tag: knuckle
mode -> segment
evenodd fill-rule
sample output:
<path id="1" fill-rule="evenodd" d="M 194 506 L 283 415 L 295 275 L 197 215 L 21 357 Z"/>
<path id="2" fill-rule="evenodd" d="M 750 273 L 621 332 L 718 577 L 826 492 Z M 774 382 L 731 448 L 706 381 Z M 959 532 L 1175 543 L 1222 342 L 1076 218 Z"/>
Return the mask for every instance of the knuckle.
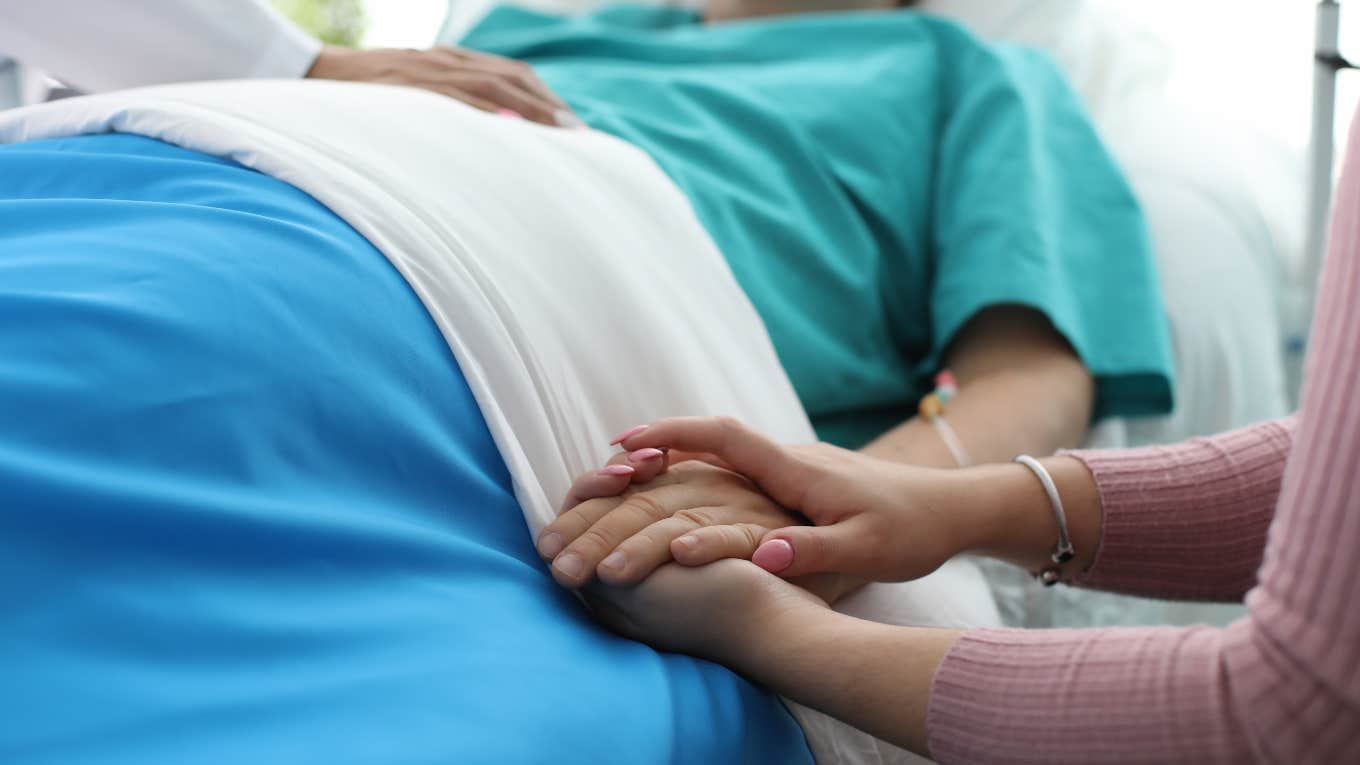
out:
<path id="1" fill-rule="evenodd" d="M 707 511 L 692 508 L 688 508 L 679 511 L 674 514 L 676 518 L 679 518 L 698 527 L 706 527 L 715 525 L 713 517 Z"/>
<path id="2" fill-rule="evenodd" d="M 671 516 L 670 511 L 660 502 L 645 492 L 632 495 L 625 500 L 622 507 L 628 508 L 630 512 L 638 513 L 652 521 L 660 520 Z"/>
<path id="3" fill-rule="evenodd" d="M 741 545 L 742 549 L 748 549 L 753 551 L 758 545 L 760 540 L 767 531 L 764 527 L 759 526 L 755 524 L 745 523 L 734 526 L 734 532 L 738 537 L 737 542 Z"/>
<path id="4" fill-rule="evenodd" d="M 716 423 L 720 431 L 725 435 L 729 436 L 738 434 L 744 430 L 744 425 L 742 421 L 732 416 L 725 415 L 718 417 Z"/>
<path id="5" fill-rule="evenodd" d="M 608 535 L 593 526 L 581 534 L 571 546 L 579 552 L 587 552 L 592 551 L 598 553 L 614 548 L 614 541 L 610 539 Z"/>
<path id="6" fill-rule="evenodd" d="M 631 551 L 648 551 L 656 549 L 668 549 L 670 542 L 674 535 L 657 528 L 648 528 L 621 544 L 619 548 Z"/>

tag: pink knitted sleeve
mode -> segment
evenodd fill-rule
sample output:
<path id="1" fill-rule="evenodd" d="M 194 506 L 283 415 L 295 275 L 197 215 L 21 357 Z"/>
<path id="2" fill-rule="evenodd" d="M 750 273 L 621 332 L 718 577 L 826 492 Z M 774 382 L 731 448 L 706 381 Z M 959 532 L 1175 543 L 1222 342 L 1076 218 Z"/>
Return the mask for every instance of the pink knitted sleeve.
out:
<path id="1" fill-rule="evenodd" d="M 1134 452 L 1129 463 L 1112 454 L 1087 454 L 1109 514 L 1098 559 L 1087 583 L 1137 591 L 1198 596 L 1227 595 L 1250 585 L 1252 561 L 1261 561 L 1246 601 L 1250 615 L 1226 628 L 1124 628 L 1089 630 L 977 630 L 964 633 L 946 656 L 934 678 L 928 716 L 930 749 L 939 762 L 1005 763 L 1241 762 L 1360 763 L 1360 123 L 1356 119 L 1338 196 L 1329 256 L 1322 278 L 1303 402 L 1272 520 L 1263 511 L 1287 441 L 1288 425 L 1272 425 L 1158 452 Z M 1183 458 L 1200 464 L 1186 472 L 1169 461 Z M 1259 527 L 1268 522 L 1265 549 L 1261 556 Z"/>
<path id="2" fill-rule="evenodd" d="M 1178 599 L 1240 600 L 1256 581 L 1297 420 L 1288 418 L 1178 445 L 1127 450 L 1067 452 L 1085 463 L 1095 478 L 1103 508 L 1102 538 L 1092 568 L 1074 578 L 1073 584 L 1131 594 Z"/>

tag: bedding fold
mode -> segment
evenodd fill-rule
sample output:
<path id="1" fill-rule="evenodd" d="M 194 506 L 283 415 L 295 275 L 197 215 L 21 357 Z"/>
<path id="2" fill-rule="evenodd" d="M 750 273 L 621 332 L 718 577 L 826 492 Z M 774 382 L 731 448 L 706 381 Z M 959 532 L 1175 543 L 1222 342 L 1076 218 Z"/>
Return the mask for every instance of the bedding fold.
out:
<path id="1" fill-rule="evenodd" d="M 664 415 L 733 414 L 784 441 L 811 442 L 814 434 L 755 312 L 683 196 L 646 155 L 619 140 L 592 131 L 568 131 L 490 116 L 453 100 L 412 89 L 362 84 L 301 81 L 252 81 L 163 86 L 56 102 L 0 114 L 0 143 L 108 132 L 135 133 L 238 162 L 302 189 L 341 217 L 386 255 L 419 296 L 458 360 L 514 479 L 515 490 L 533 534 L 550 521 L 573 476 L 604 463 L 612 433 Z"/>

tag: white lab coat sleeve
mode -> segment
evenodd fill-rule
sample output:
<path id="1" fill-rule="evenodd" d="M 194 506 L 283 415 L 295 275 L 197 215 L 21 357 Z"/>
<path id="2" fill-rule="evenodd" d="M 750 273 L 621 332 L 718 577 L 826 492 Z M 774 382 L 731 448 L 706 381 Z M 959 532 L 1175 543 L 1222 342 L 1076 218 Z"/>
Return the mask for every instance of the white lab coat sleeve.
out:
<path id="1" fill-rule="evenodd" d="M 94 92 L 170 82 L 243 78 L 297 78 L 306 74 L 322 45 L 261 0 L 100 0 L 0 0 L 0 51 L 32 67 L 38 68 L 80 90 Z"/>

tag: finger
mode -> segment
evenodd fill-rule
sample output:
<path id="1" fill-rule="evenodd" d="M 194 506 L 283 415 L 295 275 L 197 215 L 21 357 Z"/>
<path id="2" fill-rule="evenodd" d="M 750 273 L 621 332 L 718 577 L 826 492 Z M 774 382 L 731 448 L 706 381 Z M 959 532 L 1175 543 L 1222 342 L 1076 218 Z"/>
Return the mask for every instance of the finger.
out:
<path id="1" fill-rule="evenodd" d="M 637 484 L 647 483 L 666 471 L 669 464 L 665 450 L 650 448 L 646 448 L 624 453 L 621 464 L 627 465 L 635 469 L 633 480 Z"/>
<path id="2" fill-rule="evenodd" d="M 525 68 L 527 72 L 524 76 L 531 88 L 529 89 L 535 90 L 556 104 L 559 108 L 570 110 L 568 104 L 557 95 L 539 76 L 537 72 L 532 66 L 525 64 Z"/>
<path id="3" fill-rule="evenodd" d="M 855 516 L 841 523 L 820 527 L 798 526 L 783 528 L 767 533 L 760 542 L 750 560 L 758 566 L 786 578 L 813 573 L 828 572 L 852 574 L 874 579 L 881 577 L 882 572 L 877 570 L 872 552 L 878 545 L 860 520 L 864 516 Z"/>
<path id="4" fill-rule="evenodd" d="M 557 109 L 569 110 L 568 105 L 545 84 L 531 65 L 516 59 L 446 46 L 442 46 L 431 49 L 431 53 L 452 65 L 462 68 L 496 73 L 509 79 L 523 89 L 534 94 L 552 104 Z"/>
<path id="5" fill-rule="evenodd" d="M 631 465 L 615 464 L 610 464 L 600 470 L 581 475 L 573 482 L 559 510 L 559 515 L 588 500 L 603 497 L 619 496 L 629 486 L 636 471 Z"/>
<path id="6" fill-rule="evenodd" d="M 613 500 L 593 500 L 583 504 L 561 518 L 576 514 L 564 528 L 563 537 L 571 539 L 562 552 L 552 562 L 552 574 L 559 583 L 567 587 L 578 587 L 590 581 L 601 561 L 623 542 L 653 523 L 671 516 L 678 510 L 685 508 L 695 493 L 693 488 L 684 484 L 665 485 L 629 496 L 570 538 L 569 530 L 579 527 L 580 523 L 599 510 L 594 504 Z"/>
<path id="7" fill-rule="evenodd" d="M 720 458 L 710 453 L 678 450 L 673 448 L 667 450 L 670 456 L 669 464 L 673 465 L 688 461 L 701 461 L 725 469 L 731 470 L 730 466 Z M 608 443 L 612 446 L 618 446 L 633 436 L 648 430 L 649 425 L 637 425 L 618 434 Z"/>
<path id="8" fill-rule="evenodd" d="M 689 515 L 682 513 L 655 522 L 622 542 L 602 560 L 596 570 L 596 574 L 601 581 L 610 585 L 623 586 L 637 583 L 652 573 L 658 567 L 672 560 L 671 541 L 699 529 L 701 522 Z"/>
<path id="9" fill-rule="evenodd" d="M 761 540 L 770 531 L 765 526 L 747 523 L 702 527 L 677 538 L 670 544 L 670 551 L 676 562 L 689 566 L 701 566 L 721 559 L 730 558 L 751 559 Z"/>
<path id="10" fill-rule="evenodd" d="M 615 497 L 602 497 L 583 501 L 560 515 L 546 526 L 540 533 L 537 543 L 537 550 L 544 559 L 551 560 L 560 555 L 563 549 L 616 507 L 622 504 L 623 500 Z"/>
<path id="11" fill-rule="evenodd" d="M 693 461 L 702 462 L 726 470 L 737 472 L 726 461 L 711 453 L 682 451 L 683 450 L 668 449 L 668 464 L 673 466 L 686 461 Z"/>
<path id="12" fill-rule="evenodd" d="M 413 85 L 403 81 L 396 84 L 422 88 L 456 100 L 483 111 L 495 114 L 499 112 L 500 106 L 461 89 L 438 83 Z"/>
<path id="13" fill-rule="evenodd" d="M 482 100 L 496 104 L 498 108 L 507 108 L 522 114 L 525 118 L 544 125 L 556 127 L 562 126 L 558 114 L 560 110 L 556 105 L 517 86 L 501 73 L 463 67 L 441 74 L 440 78 L 449 86 L 465 91 Z"/>
<path id="14" fill-rule="evenodd" d="M 660 420 L 624 438 L 621 446 L 631 451 L 647 448 L 672 448 L 690 452 L 709 453 L 726 462 L 730 468 L 749 477 L 777 501 L 787 506 L 797 506 L 797 497 L 799 482 L 793 458 L 784 448 L 735 419 L 727 417 L 681 417 Z"/>

